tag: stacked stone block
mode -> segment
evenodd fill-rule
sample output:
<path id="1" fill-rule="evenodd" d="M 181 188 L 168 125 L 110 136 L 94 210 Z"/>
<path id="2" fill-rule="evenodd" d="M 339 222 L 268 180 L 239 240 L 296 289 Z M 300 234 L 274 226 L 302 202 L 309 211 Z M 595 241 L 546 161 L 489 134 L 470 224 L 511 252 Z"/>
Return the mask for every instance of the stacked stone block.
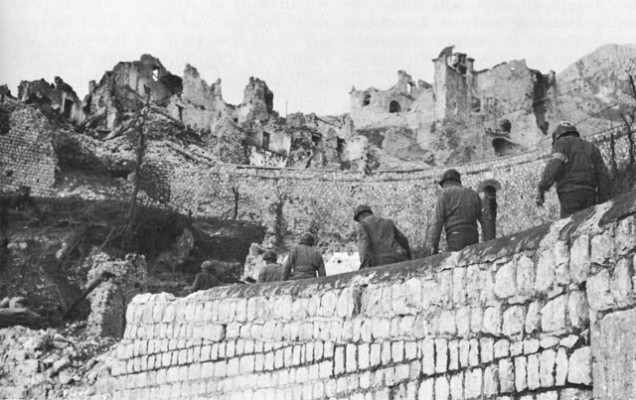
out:
<path id="1" fill-rule="evenodd" d="M 126 312 L 127 326 L 123 341 L 114 349 L 115 360 L 111 366 L 112 375 L 101 379 L 91 392 L 74 395 L 102 399 L 124 398 L 313 399 L 508 399 L 541 400 L 592 399 L 593 371 L 608 367 L 597 365 L 601 358 L 592 355 L 604 340 L 603 324 L 590 339 L 590 327 L 614 314 L 633 309 L 636 198 L 633 194 L 616 202 L 599 206 L 584 218 L 563 220 L 455 253 L 343 275 L 303 281 L 221 287 L 177 299 L 165 294 L 136 296 Z"/>

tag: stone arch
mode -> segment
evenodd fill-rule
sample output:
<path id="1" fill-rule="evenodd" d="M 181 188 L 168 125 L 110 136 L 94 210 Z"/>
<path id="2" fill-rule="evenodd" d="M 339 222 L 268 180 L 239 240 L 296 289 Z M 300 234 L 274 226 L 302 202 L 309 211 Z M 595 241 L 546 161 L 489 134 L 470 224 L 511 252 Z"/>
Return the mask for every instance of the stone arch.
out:
<path id="1" fill-rule="evenodd" d="M 397 113 L 401 111 L 401 107 L 400 103 L 394 100 L 395 101 L 391 101 L 389 105 L 389 112 L 392 113 Z"/>

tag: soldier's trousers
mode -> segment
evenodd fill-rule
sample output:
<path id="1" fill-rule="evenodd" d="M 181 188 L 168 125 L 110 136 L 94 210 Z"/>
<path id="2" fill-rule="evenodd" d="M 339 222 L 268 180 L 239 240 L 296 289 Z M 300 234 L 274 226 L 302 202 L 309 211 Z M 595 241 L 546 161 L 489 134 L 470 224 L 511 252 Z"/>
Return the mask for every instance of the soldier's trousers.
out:
<path id="1" fill-rule="evenodd" d="M 468 246 L 479 242 L 479 235 L 476 227 L 469 226 L 471 227 L 461 227 L 455 228 L 446 233 L 447 249 L 449 251 L 458 251 Z"/>
<path id="2" fill-rule="evenodd" d="M 596 204 L 597 194 L 595 191 L 583 189 L 581 189 L 558 194 L 561 206 L 560 218 L 564 218 L 574 213 L 592 206 Z"/>

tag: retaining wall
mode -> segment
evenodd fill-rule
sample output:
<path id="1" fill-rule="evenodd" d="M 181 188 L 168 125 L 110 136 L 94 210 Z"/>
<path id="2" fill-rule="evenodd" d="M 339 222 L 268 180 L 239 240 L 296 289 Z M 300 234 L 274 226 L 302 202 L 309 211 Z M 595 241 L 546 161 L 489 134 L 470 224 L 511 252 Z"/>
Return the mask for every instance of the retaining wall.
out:
<path id="1" fill-rule="evenodd" d="M 89 391 L 72 393 L 77 398 L 107 399 L 132 398 L 169 399 L 173 398 L 260 399 L 506 399 L 541 400 L 592 399 L 592 393 L 607 393 L 607 373 L 616 362 L 611 356 L 618 353 L 607 340 L 620 335 L 628 345 L 633 342 L 634 325 L 626 325 L 623 332 L 612 328 L 611 320 L 627 312 L 633 320 L 636 193 L 630 194 L 562 220 L 456 252 L 353 273 L 302 281 L 220 287 L 178 299 L 166 294 L 137 296 L 128 308 L 125 336 L 113 351 L 108 370 Z M 634 398 L 633 363 L 626 367 L 632 374 L 621 378 L 630 395 L 600 398 Z M 633 346 L 622 359 L 633 361 Z M 590 316 L 593 330 L 590 344 Z"/>

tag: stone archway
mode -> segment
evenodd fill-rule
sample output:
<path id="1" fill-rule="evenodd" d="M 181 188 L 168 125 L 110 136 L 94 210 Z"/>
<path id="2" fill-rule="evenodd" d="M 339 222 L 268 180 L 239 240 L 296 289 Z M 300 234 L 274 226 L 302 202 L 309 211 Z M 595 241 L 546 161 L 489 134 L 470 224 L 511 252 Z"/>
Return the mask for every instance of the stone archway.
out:
<path id="1" fill-rule="evenodd" d="M 391 101 L 389 105 L 389 112 L 392 113 L 397 113 L 401 111 L 401 106 L 399 102 L 395 101 Z"/>

